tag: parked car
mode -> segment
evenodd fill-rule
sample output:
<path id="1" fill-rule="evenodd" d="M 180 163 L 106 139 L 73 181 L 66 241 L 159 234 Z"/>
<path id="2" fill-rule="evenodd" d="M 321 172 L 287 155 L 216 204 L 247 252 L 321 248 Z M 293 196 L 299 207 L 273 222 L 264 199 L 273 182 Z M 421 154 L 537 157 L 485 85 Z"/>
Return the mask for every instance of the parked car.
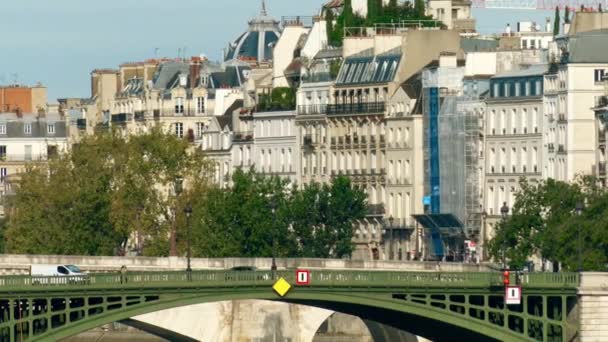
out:
<path id="1" fill-rule="evenodd" d="M 253 266 L 237 266 L 229 269 L 225 276 L 225 280 L 232 280 L 230 281 L 239 280 L 269 280 L 271 275 L 266 271 L 260 271 L 257 267 Z M 251 279 L 249 279 L 245 272 L 250 273 L 251 275 Z M 243 272 L 243 275 L 239 274 Z"/>
<path id="2" fill-rule="evenodd" d="M 60 264 L 54 264 L 52 265 L 30 265 L 30 277 L 31 275 L 33 285 L 51 285 L 74 284 L 89 283 L 89 278 L 87 274 L 82 272 L 76 265 Z"/>

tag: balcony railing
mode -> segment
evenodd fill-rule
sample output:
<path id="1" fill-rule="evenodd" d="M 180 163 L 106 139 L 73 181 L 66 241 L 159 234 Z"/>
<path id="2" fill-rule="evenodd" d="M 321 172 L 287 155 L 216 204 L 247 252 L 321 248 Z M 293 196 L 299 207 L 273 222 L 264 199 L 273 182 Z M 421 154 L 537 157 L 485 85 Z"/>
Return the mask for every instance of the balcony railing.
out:
<path id="1" fill-rule="evenodd" d="M 563 144 L 559 144 L 561 145 L 558 145 L 558 151 L 556 152 L 561 153 L 565 153 L 565 151 L 566 153 L 565 148 Z"/>
<path id="2" fill-rule="evenodd" d="M 550 143 L 549 145 L 548 143 L 548 152 L 552 152 L 551 153 L 555 151 L 555 149 L 554 144 Z"/>
<path id="3" fill-rule="evenodd" d="M 605 143 L 606 141 L 606 134 L 605 130 L 598 130 L 598 141 L 601 143 Z"/>
<path id="4" fill-rule="evenodd" d="M 4 155 L 0 155 L 0 161 L 7 162 L 18 162 L 41 161 L 45 161 L 49 159 L 49 156 L 45 154 L 39 154 L 35 155 L 29 154 L 6 154 Z"/>
<path id="5" fill-rule="evenodd" d="M 327 112 L 327 105 L 299 105 L 297 109 L 298 116 L 299 115 L 315 115 L 326 114 Z"/>
<path id="6" fill-rule="evenodd" d="M 384 102 L 373 102 L 371 103 L 361 103 L 343 104 L 327 105 L 327 115 L 337 115 L 360 114 L 377 114 L 384 113 L 386 107 Z"/>
<path id="7" fill-rule="evenodd" d="M 111 122 L 114 124 L 121 124 L 131 120 L 132 118 L 132 114 L 126 113 L 122 113 L 118 114 L 113 114 L 111 117 Z"/>
<path id="8" fill-rule="evenodd" d="M 233 137 L 233 141 L 238 142 L 248 141 L 252 141 L 253 139 L 253 132 L 251 131 L 246 131 L 242 132 L 235 132 Z"/>
<path id="9" fill-rule="evenodd" d="M 313 142 L 312 135 L 308 134 L 303 137 L 303 144 L 307 146 L 312 146 L 313 144 Z"/>
<path id="10" fill-rule="evenodd" d="M 566 118 L 565 114 L 559 114 L 558 117 L 558 123 L 565 123 L 567 121 Z"/>
<path id="11" fill-rule="evenodd" d="M 385 212 L 384 204 L 369 204 L 367 208 L 367 216 L 382 216 L 386 213 Z"/>

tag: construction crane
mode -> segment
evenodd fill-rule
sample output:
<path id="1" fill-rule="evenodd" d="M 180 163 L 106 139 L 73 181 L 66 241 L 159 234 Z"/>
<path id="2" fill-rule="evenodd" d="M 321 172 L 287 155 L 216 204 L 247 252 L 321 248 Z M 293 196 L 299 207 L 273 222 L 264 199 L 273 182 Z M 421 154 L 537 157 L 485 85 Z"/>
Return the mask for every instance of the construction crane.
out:
<path id="1" fill-rule="evenodd" d="M 582 5 L 583 11 L 596 12 L 601 4 L 601 9 L 608 10 L 608 0 L 472 0 L 472 6 L 476 8 L 499 9 L 519 9 L 542 10 L 553 10 L 557 7 L 563 10 L 566 6 L 571 9 L 576 10 L 580 10 Z"/>

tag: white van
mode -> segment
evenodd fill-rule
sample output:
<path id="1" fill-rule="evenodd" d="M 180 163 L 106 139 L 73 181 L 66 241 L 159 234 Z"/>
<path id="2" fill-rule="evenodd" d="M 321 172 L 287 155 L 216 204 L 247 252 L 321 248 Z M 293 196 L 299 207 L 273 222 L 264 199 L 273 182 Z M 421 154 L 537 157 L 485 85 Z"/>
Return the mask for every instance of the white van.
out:
<path id="1" fill-rule="evenodd" d="M 86 283 L 88 276 L 84 273 L 75 265 L 68 265 L 61 264 L 57 265 L 30 265 L 30 275 L 32 278 L 32 284 L 36 285 L 41 284 L 63 284 Z"/>

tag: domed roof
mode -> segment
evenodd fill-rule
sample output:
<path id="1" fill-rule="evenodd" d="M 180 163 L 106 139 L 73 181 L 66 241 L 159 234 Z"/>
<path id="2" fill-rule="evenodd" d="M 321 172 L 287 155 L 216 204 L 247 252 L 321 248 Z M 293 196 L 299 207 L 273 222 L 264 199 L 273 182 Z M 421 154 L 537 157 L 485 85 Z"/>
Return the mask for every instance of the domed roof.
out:
<path id="1" fill-rule="evenodd" d="M 261 14 L 249 21 L 249 29 L 239 36 L 234 42 L 230 43 L 225 58 L 226 61 L 236 59 L 248 60 L 260 62 L 272 60 L 272 47 L 278 41 L 280 34 L 279 22 L 267 14 L 264 1 L 262 1 L 262 7 Z"/>

